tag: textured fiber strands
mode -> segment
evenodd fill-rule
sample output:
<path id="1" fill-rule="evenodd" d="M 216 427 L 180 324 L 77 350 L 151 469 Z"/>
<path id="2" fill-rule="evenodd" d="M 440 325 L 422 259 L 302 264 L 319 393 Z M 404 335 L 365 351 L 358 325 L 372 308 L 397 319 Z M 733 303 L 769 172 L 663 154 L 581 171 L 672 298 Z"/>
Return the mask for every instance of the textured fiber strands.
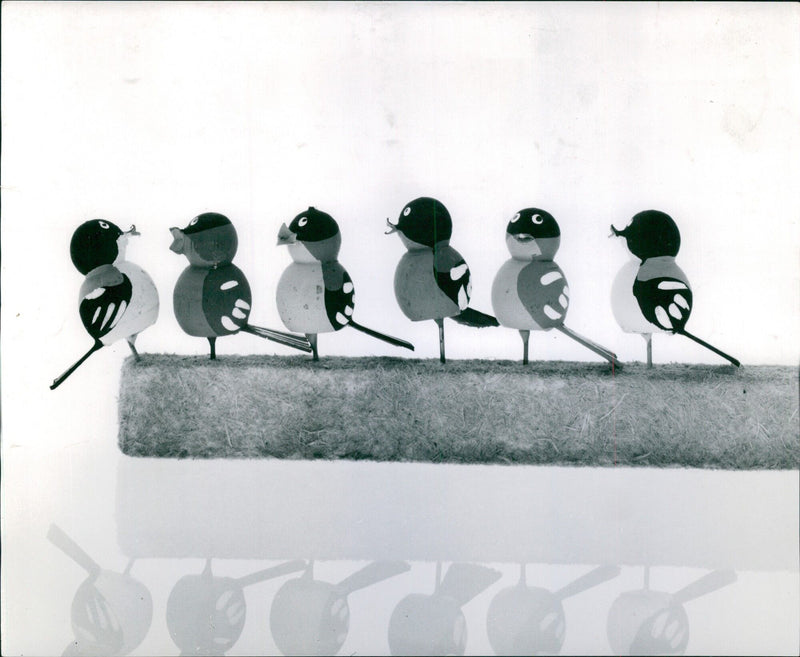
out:
<path id="1" fill-rule="evenodd" d="M 672 466 L 733 469 L 791 469 L 799 466 L 797 380 L 791 367 L 749 367 L 738 373 L 729 366 L 669 365 L 650 370 L 635 364 L 616 374 L 603 365 L 580 363 L 532 363 L 527 366 L 506 361 L 454 361 L 443 366 L 437 361 L 382 358 L 330 358 L 316 364 L 305 357 L 228 357 L 213 363 L 199 358 L 163 355 L 125 363 L 119 403 L 121 450 L 127 455 L 184 458 L 242 458 L 329 459 L 516 464 Z"/>

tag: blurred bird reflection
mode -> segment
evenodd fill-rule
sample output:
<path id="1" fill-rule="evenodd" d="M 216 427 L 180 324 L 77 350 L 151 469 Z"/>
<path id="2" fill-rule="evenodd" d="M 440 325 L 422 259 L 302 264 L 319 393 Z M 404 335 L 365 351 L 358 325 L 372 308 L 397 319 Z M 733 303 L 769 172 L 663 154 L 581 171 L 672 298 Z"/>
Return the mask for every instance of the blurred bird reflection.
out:
<path id="1" fill-rule="evenodd" d="M 182 655 L 221 655 L 228 651 L 238 640 L 244 627 L 246 618 L 246 602 L 243 590 L 246 586 L 299 571 L 307 567 L 304 561 L 292 561 L 259 571 L 247 576 L 238 578 L 213 576 L 210 558 L 201 574 L 183 576 L 175 585 L 168 598 L 166 616 L 168 628 L 173 641 L 180 649 Z"/>
<path id="2" fill-rule="evenodd" d="M 487 632 L 492 649 L 499 655 L 521 655 L 558 654 L 564 642 L 566 625 L 562 600 L 605 582 L 617 576 L 620 571 L 619 567 L 601 566 L 582 576 L 555 592 L 539 587 L 531 587 L 526 582 L 525 564 L 520 567 L 520 578 L 517 585 L 501 590 L 492 600 L 487 615 Z"/>
<path id="3" fill-rule="evenodd" d="M 75 639 L 65 648 L 64 655 L 127 655 L 137 647 L 148 633 L 152 620 L 153 605 L 149 590 L 129 574 L 134 562 L 130 561 L 124 572 L 118 573 L 102 569 L 80 546 L 56 525 L 51 525 L 48 534 L 48 539 L 87 571 L 88 577 L 79 587 L 74 596 L 71 609 L 71 620 Z"/>
<path id="4" fill-rule="evenodd" d="M 442 564 L 438 564 L 434 592 L 429 595 L 416 593 L 408 595 L 397 604 L 390 619 L 388 634 L 391 655 L 464 655 L 467 641 L 467 627 L 465 617 L 461 609 L 465 604 L 480 594 L 502 575 L 496 570 L 481 565 L 456 563 L 451 565 L 442 581 L 440 577 Z"/>
<path id="5" fill-rule="evenodd" d="M 711 572 L 673 594 L 651 590 L 649 586 L 649 569 L 645 567 L 645 584 L 643 589 L 624 592 L 613 603 L 608 614 L 607 629 L 609 642 L 613 653 L 623 655 L 684 655 L 689 639 L 689 619 L 683 605 L 687 602 L 715 591 L 735 582 L 737 578 L 733 571 L 723 570 Z"/>
<path id="6" fill-rule="evenodd" d="M 272 603 L 270 614 L 270 626 L 273 638 L 280 651 L 285 655 L 336 655 L 347 637 L 350 621 L 350 613 L 347 598 L 353 592 L 366 588 L 409 570 L 410 566 L 404 562 L 373 562 L 336 584 L 321 581 L 313 578 L 313 563 L 310 563 L 303 576 L 287 581 L 278 591 Z"/>

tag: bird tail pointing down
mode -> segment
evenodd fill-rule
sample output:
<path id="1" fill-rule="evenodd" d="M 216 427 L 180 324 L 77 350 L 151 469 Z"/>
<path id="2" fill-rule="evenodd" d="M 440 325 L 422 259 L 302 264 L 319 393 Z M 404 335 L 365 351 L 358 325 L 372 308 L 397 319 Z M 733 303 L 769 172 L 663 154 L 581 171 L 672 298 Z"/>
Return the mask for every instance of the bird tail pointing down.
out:
<path id="1" fill-rule="evenodd" d="M 396 346 L 405 348 L 414 351 L 414 346 L 409 342 L 380 333 L 357 323 L 351 319 L 348 325 L 370 336 Z"/>
<path id="2" fill-rule="evenodd" d="M 687 337 L 722 357 L 727 360 L 736 367 L 740 367 L 740 361 L 706 342 L 698 337 L 691 334 L 683 328 L 679 330 L 675 330 L 676 333 L 683 335 Z"/>
<path id="3" fill-rule="evenodd" d="M 104 345 L 100 340 L 96 340 L 92 348 L 85 353 L 81 358 L 59 377 L 54 380 L 50 387 L 51 391 L 55 389 L 63 383 L 78 367 L 96 351 L 102 348 Z"/>
<path id="4" fill-rule="evenodd" d="M 255 326 L 247 324 L 240 329 L 243 331 L 262 338 L 309 353 L 313 351 L 310 343 L 305 337 L 293 334 Z"/>
<path id="5" fill-rule="evenodd" d="M 459 314 L 451 318 L 461 324 L 473 327 L 481 328 L 484 327 L 494 327 L 499 326 L 498 320 L 494 317 L 468 307 Z"/>

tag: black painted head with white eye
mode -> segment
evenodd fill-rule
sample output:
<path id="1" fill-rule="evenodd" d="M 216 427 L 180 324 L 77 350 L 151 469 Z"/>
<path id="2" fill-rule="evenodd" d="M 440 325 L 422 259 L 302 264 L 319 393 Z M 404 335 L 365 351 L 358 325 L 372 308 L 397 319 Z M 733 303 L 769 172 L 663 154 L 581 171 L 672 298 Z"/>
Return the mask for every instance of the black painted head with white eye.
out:
<path id="1" fill-rule="evenodd" d="M 452 234 L 452 221 L 449 213 L 445 206 L 438 200 L 430 197 L 420 197 L 407 204 L 401 212 L 397 224 L 397 229 L 408 239 L 419 244 L 431 247 L 444 240 L 449 240 Z"/>
<path id="2" fill-rule="evenodd" d="M 83 223 L 74 231 L 70 245 L 70 253 L 73 264 L 84 276 L 99 266 L 113 263 L 119 254 L 117 240 L 124 232 L 115 224 L 107 220 L 95 219 Z"/>
<path id="3" fill-rule="evenodd" d="M 317 242 L 331 238 L 339 233 L 339 228 L 337 222 L 327 213 L 320 211 L 313 207 L 309 207 L 306 211 L 299 214 L 295 217 L 289 226 L 289 230 L 296 234 L 299 241 L 306 242 Z"/>
<path id="4" fill-rule="evenodd" d="M 528 235 L 536 239 L 556 237 L 560 237 L 560 229 L 558 224 L 552 215 L 546 211 L 536 208 L 527 208 L 520 211 L 514 215 L 507 225 L 507 233 L 511 235 Z"/>
<path id="5" fill-rule="evenodd" d="M 231 221 L 224 215 L 214 212 L 208 212 L 195 216 L 183 230 L 183 233 L 189 235 L 222 226 L 231 225 Z"/>

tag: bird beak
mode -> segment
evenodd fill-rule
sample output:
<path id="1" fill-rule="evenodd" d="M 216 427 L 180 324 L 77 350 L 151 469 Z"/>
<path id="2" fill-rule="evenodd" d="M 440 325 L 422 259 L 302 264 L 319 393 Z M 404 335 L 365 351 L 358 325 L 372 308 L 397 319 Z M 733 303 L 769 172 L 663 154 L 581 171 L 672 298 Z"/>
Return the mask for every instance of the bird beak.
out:
<path id="1" fill-rule="evenodd" d="M 280 228 L 278 233 L 277 246 L 293 244 L 297 241 L 297 235 L 291 231 L 285 223 L 283 223 Z"/>
<path id="2" fill-rule="evenodd" d="M 386 235 L 392 234 L 398 230 L 398 226 L 390 222 L 389 218 L 387 218 L 386 221 L 388 228 L 385 232 Z"/>
<path id="3" fill-rule="evenodd" d="M 620 231 L 616 229 L 612 224 L 610 227 L 611 232 L 608 237 L 611 237 L 624 236 L 624 230 Z"/>
<path id="4" fill-rule="evenodd" d="M 184 254 L 184 244 L 185 236 L 182 230 L 173 226 L 170 230 L 173 238 L 173 242 L 169 249 L 178 254 Z"/>
<path id="5" fill-rule="evenodd" d="M 136 230 L 136 226 L 132 224 L 129 230 L 122 233 L 131 236 L 138 236 L 142 234 Z"/>
<path id="6" fill-rule="evenodd" d="M 513 236 L 518 242 L 523 243 L 528 243 L 535 240 L 534 235 L 524 233 L 520 233 Z"/>

